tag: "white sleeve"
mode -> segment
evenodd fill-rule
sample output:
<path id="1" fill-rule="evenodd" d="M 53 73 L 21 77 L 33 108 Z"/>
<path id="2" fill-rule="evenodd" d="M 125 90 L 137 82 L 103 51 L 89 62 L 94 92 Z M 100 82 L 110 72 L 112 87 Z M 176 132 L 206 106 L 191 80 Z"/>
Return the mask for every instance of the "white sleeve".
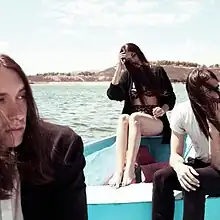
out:
<path id="1" fill-rule="evenodd" d="M 176 106 L 175 106 L 171 113 L 170 122 L 170 126 L 171 130 L 180 134 L 185 134 L 184 123 L 184 119 L 183 115 L 185 110 L 182 105 L 178 105 Z"/>

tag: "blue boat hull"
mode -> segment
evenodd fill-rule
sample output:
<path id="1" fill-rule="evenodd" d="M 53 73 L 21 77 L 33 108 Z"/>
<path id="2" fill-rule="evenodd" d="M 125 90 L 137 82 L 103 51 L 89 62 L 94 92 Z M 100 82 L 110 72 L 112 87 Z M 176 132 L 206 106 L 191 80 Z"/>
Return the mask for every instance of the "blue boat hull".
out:
<path id="1" fill-rule="evenodd" d="M 152 202 L 151 204 L 152 192 L 150 183 L 145 183 L 135 184 L 125 187 L 122 189 L 113 189 L 108 186 L 97 185 L 92 183 L 87 184 L 87 192 L 88 208 L 89 220 L 123 220 L 121 219 L 130 220 L 150 220 L 151 218 Z M 101 171 L 98 169 L 105 164 L 99 164 L 97 158 L 101 158 L 105 161 L 103 150 L 114 148 L 115 136 L 111 136 L 98 141 L 86 143 L 84 152 L 86 159 L 91 158 L 93 159 L 87 162 L 85 175 L 87 180 L 90 172 L 91 176 L 99 175 Z M 158 162 L 168 162 L 170 151 L 170 145 L 161 145 L 161 136 L 148 138 L 142 137 L 142 145 L 147 145 L 150 152 Z M 205 220 L 214 220 L 220 219 L 220 212 L 218 212 L 218 207 L 220 207 L 220 198 L 206 198 L 205 216 Z M 183 200 L 178 198 L 178 195 L 182 196 L 180 191 L 176 198 L 175 207 L 175 220 L 181 220 L 183 212 Z M 185 154 L 189 154 L 188 140 L 186 140 L 185 149 Z M 90 169 L 91 163 L 95 164 L 97 168 L 93 174 L 91 173 L 94 169 L 94 167 Z"/>
<path id="2" fill-rule="evenodd" d="M 146 203 L 142 202 L 143 203 L 138 203 L 116 204 L 88 204 L 89 220 L 123 220 L 121 219 L 128 220 L 151 220 L 151 213 L 152 205 L 150 202 Z M 219 210 L 220 202 L 219 198 L 210 198 L 206 200 L 205 216 L 205 220 L 216 220 L 220 219 L 220 214 Z M 175 213 L 174 220 L 182 220 L 183 204 L 182 200 L 179 200 L 175 202 Z"/>

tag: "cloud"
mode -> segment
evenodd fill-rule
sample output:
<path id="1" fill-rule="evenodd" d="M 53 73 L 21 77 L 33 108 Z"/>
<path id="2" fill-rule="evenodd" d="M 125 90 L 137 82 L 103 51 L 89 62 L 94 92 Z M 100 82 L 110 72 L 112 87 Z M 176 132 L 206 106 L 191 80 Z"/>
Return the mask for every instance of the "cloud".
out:
<path id="1" fill-rule="evenodd" d="M 168 4 L 163 0 L 158 1 L 148 0 L 126 0 L 122 1 L 110 0 L 83 0 L 85 1 L 77 0 L 44 0 L 43 3 L 47 17 L 52 17 L 66 28 L 83 26 L 90 27 L 119 28 L 151 26 L 162 25 L 171 25 L 185 22 L 191 19 L 197 12 L 201 2 L 197 0 L 170 0 Z"/>
<path id="2" fill-rule="evenodd" d="M 184 11 L 188 13 L 189 14 L 195 14 L 199 12 L 202 6 L 201 1 L 202 0 L 178 0 L 180 1 L 176 1 L 175 6 L 176 4 L 176 7 L 183 11 L 184 13 Z"/>
<path id="3" fill-rule="evenodd" d="M 0 41 L 0 53 L 6 53 L 9 47 L 9 46 L 8 42 L 2 41 Z"/>

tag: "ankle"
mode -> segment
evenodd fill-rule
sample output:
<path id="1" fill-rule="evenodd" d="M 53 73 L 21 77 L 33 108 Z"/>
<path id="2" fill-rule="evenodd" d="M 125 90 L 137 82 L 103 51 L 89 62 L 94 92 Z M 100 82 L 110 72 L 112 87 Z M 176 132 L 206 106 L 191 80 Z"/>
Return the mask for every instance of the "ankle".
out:
<path id="1" fill-rule="evenodd" d="M 129 174 L 135 173 L 135 166 L 126 166 L 126 167 L 124 172 L 127 173 L 131 173 Z"/>

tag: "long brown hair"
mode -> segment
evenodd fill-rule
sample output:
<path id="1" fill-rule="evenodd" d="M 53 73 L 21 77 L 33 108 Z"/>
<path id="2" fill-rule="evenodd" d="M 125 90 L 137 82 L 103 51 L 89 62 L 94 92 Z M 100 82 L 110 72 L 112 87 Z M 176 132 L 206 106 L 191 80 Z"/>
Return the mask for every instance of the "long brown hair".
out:
<path id="1" fill-rule="evenodd" d="M 0 200 L 9 199 L 12 194 L 14 187 L 15 189 L 14 181 L 16 178 L 16 165 L 17 163 L 16 156 L 12 149 L 8 148 L 8 146 L 5 146 L 3 139 L 4 139 L 4 131 L 7 129 L 8 125 L 7 119 L 4 115 L 0 110 Z M 13 141 L 13 137 L 11 134 L 11 144 Z"/>
<path id="2" fill-rule="evenodd" d="M 122 47 L 120 51 L 121 52 L 125 51 L 126 52 L 131 52 L 135 53 L 141 62 L 140 66 L 133 65 L 130 61 L 125 60 L 125 66 L 130 75 L 137 91 L 138 95 L 139 98 L 142 104 L 145 104 L 144 101 L 143 97 L 144 89 L 145 88 L 150 91 L 156 96 L 159 96 L 161 92 L 161 86 L 160 81 L 159 79 L 155 77 L 155 73 L 153 72 L 149 62 L 146 58 L 144 54 L 141 50 L 136 44 L 132 43 L 128 43 L 123 46 Z"/>
<path id="3" fill-rule="evenodd" d="M 28 79 L 25 74 L 21 67 L 11 58 L 7 55 L 2 54 L 0 57 L 0 64 L 6 68 L 13 70 L 16 72 L 23 82 L 26 93 L 27 107 L 27 111 L 26 128 L 25 130 L 22 144 L 17 149 L 19 163 L 18 166 L 20 174 L 21 179 L 26 179 L 24 180 L 30 181 L 37 184 L 42 184 L 48 182 L 52 180 L 53 170 L 51 165 L 50 150 L 49 146 L 47 147 L 45 143 L 41 142 L 45 140 L 42 137 L 43 135 L 41 131 L 41 120 L 39 116 L 38 111 L 32 92 Z"/>
<path id="4" fill-rule="evenodd" d="M 217 77 L 216 76 L 210 69 L 202 68 L 198 68 L 193 70 L 188 74 L 186 81 L 186 89 L 188 93 L 189 99 L 195 116 L 201 130 L 203 132 L 207 139 L 210 136 L 208 122 L 207 124 L 207 119 L 216 127 L 219 132 L 220 130 L 220 123 L 217 119 L 215 112 L 217 107 L 217 103 L 213 100 L 213 98 L 209 93 L 209 91 L 219 92 L 209 84 L 206 82 L 210 79 L 214 79 L 218 81 Z"/>

